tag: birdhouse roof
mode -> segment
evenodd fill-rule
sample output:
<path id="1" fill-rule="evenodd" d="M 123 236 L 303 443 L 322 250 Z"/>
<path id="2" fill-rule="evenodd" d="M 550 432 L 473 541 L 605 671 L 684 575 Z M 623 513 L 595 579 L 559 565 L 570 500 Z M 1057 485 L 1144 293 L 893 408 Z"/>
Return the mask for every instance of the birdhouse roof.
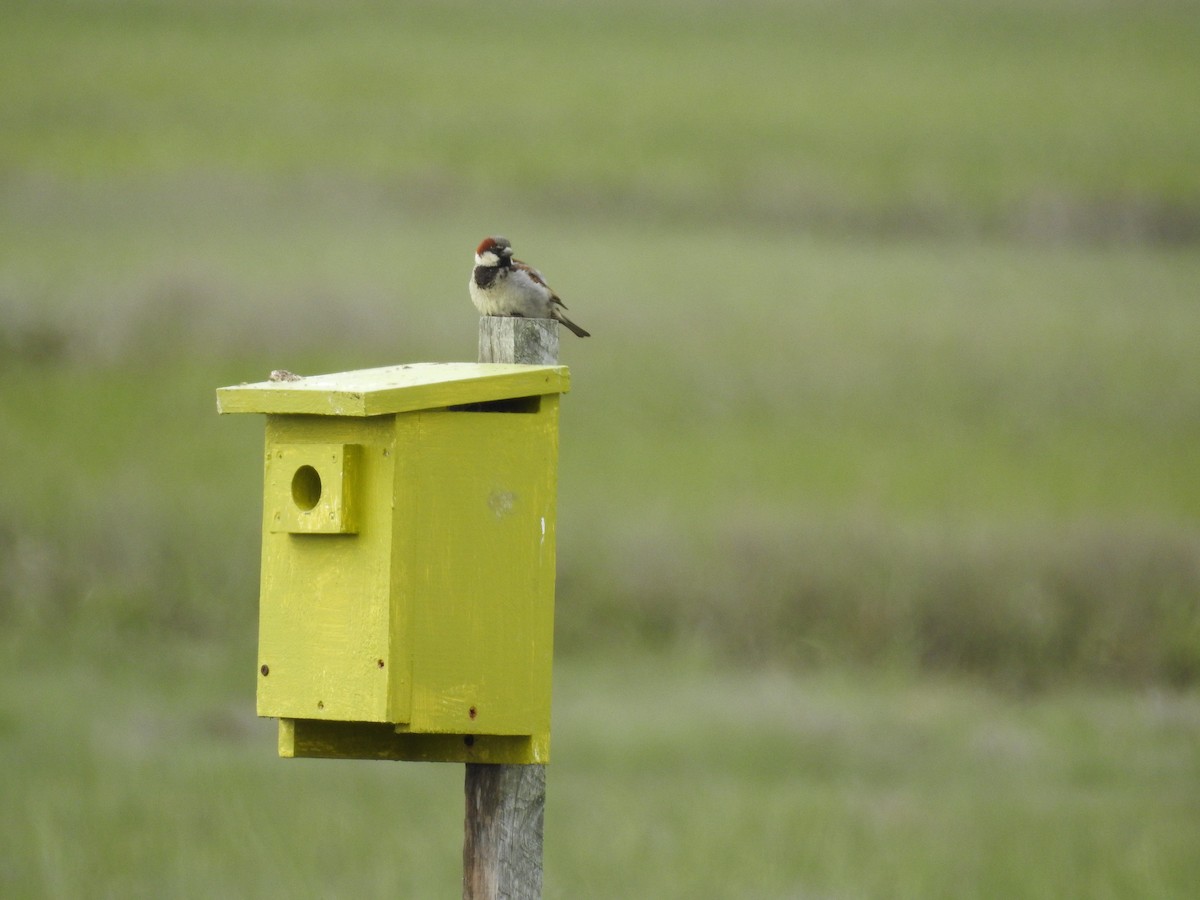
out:
<path id="1" fill-rule="evenodd" d="M 569 389 L 569 370 L 562 366 L 479 363 L 418 363 L 321 375 L 275 380 L 217 389 L 217 404 L 219 413 L 304 414 L 365 417 L 540 395 L 563 393 Z"/>

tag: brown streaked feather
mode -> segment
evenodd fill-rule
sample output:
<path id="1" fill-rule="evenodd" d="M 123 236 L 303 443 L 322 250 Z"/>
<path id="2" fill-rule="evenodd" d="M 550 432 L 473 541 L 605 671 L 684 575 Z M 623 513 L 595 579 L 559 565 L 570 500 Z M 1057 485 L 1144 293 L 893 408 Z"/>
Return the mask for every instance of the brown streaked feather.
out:
<path id="1" fill-rule="evenodd" d="M 514 258 L 511 261 L 512 268 L 523 271 L 528 274 L 533 281 L 549 289 L 548 285 L 539 271 L 524 262 Z"/>
<path id="2" fill-rule="evenodd" d="M 566 309 L 566 305 L 552 288 L 551 289 L 539 271 L 526 263 L 516 259 L 512 259 L 512 267 L 525 272 L 534 282 L 543 286 L 550 290 L 551 294 L 550 300 L 552 304 L 556 304 Z"/>

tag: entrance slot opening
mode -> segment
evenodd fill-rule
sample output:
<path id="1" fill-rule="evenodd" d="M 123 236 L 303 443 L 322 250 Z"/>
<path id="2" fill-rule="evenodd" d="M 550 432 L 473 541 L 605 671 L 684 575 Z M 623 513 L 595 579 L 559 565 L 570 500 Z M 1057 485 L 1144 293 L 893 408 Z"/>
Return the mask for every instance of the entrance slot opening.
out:
<path id="1" fill-rule="evenodd" d="M 292 483 L 292 494 L 295 504 L 301 509 L 307 511 L 312 510 L 320 500 L 322 491 L 322 485 L 320 476 L 316 469 L 308 465 L 300 467 L 293 476 Z"/>
<path id="2" fill-rule="evenodd" d="M 448 411 L 457 412 L 516 413 L 535 414 L 540 410 L 541 395 L 532 396 L 456 405 L 447 407 Z"/>

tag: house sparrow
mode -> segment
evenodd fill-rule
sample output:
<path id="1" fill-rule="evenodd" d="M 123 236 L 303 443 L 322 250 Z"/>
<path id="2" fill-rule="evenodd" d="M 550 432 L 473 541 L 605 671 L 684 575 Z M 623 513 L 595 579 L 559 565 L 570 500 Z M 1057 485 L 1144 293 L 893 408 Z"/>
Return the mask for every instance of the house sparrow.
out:
<path id="1" fill-rule="evenodd" d="M 567 307 L 546 283 L 539 271 L 514 258 L 510 243 L 505 237 L 491 236 L 484 239 L 476 249 L 474 270 L 469 285 L 471 299 L 482 316 L 511 316 L 554 319 L 564 325 L 579 337 L 589 337 L 590 333 L 571 321 L 563 311 Z"/>

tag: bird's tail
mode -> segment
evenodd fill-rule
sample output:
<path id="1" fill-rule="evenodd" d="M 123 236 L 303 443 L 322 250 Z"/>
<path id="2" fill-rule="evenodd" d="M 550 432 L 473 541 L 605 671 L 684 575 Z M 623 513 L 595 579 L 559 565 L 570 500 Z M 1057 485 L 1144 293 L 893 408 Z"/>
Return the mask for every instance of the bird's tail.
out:
<path id="1" fill-rule="evenodd" d="M 590 333 L 573 322 L 564 314 L 559 310 L 555 309 L 554 313 L 557 320 L 564 325 L 577 336 L 582 338 L 590 336 Z"/>

